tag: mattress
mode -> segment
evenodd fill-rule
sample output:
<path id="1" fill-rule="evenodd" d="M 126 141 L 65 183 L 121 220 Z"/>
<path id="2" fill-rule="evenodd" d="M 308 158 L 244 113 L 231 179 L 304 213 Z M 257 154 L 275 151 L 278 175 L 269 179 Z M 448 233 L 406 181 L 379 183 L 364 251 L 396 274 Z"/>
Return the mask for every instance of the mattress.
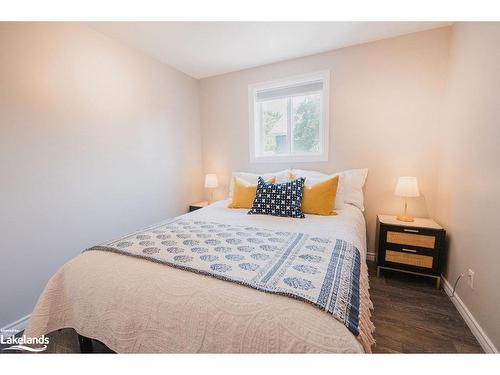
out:
<path id="1" fill-rule="evenodd" d="M 371 351 L 373 326 L 370 321 L 368 285 L 366 270 L 366 230 L 364 218 L 359 209 L 348 205 L 335 216 L 308 215 L 304 220 L 258 215 L 247 215 L 247 210 L 228 209 L 228 201 L 219 201 L 207 207 L 182 216 L 194 219 L 207 220 L 230 224 L 237 224 L 340 238 L 354 244 L 360 251 L 362 259 L 360 333 L 357 338 L 340 322 L 327 313 L 310 304 L 284 296 L 267 293 L 237 284 L 144 260 L 107 252 L 85 252 L 67 263 L 50 279 L 35 308 L 26 331 L 28 336 L 39 336 L 64 328 L 72 328 L 82 335 L 99 340 L 115 351 L 121 353 L 360 353 Z"/>

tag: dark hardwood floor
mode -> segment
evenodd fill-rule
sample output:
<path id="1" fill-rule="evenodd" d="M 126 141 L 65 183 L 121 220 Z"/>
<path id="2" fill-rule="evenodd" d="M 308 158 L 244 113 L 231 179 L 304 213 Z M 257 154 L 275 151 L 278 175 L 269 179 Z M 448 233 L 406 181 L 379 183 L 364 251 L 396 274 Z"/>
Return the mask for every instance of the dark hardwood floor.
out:
<path id="1" fill-rule="evenodd" d="M 375 308 L 372 314 L 372 320 L 376 328 L 374 334 L 377 344 L 373 348 L 373 353 L 483 353 L 482 349 L 447 295 L 443 289 L 435 289 L 435 283 L 433 279 L 381 269 L 381 278 L 376 278 L 376 265 L 369 261 L 370 283 L 370 296 Z"/>

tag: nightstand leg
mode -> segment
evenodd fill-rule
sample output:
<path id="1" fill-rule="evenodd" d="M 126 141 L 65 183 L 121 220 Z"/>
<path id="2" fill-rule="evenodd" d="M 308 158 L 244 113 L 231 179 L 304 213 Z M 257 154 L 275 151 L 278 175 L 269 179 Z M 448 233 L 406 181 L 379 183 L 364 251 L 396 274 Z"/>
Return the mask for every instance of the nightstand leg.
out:
<path id="1" fill-rule="evenodd" d="M 380 276 L 380 267 L 377 267 L 377 278 L 381 277 Z"/>
<path id="2" fill-rule="evenodd" d="M 436 284 L 436 288 L 439 289 L 440 289 L 441 280 L 440 276 L 438 279 L 437 277 Z"/>

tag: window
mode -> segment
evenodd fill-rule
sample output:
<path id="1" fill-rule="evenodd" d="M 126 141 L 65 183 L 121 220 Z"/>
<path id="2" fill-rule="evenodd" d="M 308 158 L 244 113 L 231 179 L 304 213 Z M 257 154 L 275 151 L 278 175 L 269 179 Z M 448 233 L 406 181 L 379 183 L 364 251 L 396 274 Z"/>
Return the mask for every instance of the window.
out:
<path id="1" fill-rule="evenodd" d="M 285 162 L 316 161 L 328 161 L 328 128 L 329 118 L 328 114 L 329 100 L 329 70 L 272 82 L 250 85 L 249 90 L 250 146 L 251 162 L 272 162 L 281 161 Z"/>

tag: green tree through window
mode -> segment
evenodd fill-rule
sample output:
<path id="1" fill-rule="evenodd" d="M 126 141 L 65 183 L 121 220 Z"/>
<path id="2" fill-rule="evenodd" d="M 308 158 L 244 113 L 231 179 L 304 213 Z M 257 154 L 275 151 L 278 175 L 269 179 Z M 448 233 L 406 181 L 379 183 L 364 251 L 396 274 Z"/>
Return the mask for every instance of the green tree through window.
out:
<path id="1" fill-rule="evenodd" d="M 263 112 L 264 131 L 265 147 L 265 151 L 272 151 L 277 152 L 277 147 L 276 138 L 272 135 L 276 124 L 280 121 L 283 115 L 282 113 L 274 111 L 267 110 Z"/>
<path id="2" fill-rule="evenodd" d="M 319 151 L 319 140 L 320 118 L 320 103 L 317 97 L 306 97 L 300 103 L 294 111 L 294 129 L 293 134 L 294 150 L 301 152 L 315 152 Z"/>

